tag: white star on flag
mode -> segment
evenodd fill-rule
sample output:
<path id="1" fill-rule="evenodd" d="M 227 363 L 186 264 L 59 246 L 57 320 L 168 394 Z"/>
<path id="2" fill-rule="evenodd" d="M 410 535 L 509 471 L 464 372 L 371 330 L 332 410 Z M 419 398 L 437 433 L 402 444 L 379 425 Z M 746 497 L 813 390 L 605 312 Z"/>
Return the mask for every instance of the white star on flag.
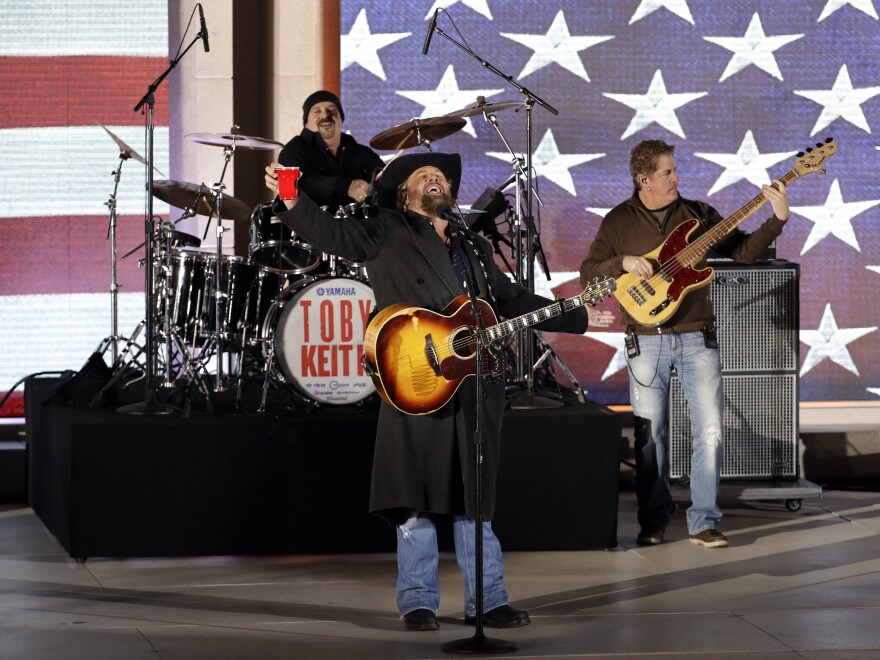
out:
<path id="1" fill-rule="evenodd" d="M 591 332 L 584 336 L 615 349 L 615 351 L 601 378 L 604 381 L 622 369 L 627 369 L 627 363 L 625 353 L 625 333 L 617 332 Z"/>
<path id="2" fill-rule="evenodd" d="M 349 65 L 357 63 L 365 69 L 378 77 L 383 81 L 387 79 L 378 54 L 378 50 L 410 35 L 412 33 L 371 33 L 365 9 L 361 9 L 356 18 L 349 33 L 340 36 L 341 70 L 345 70 Z"/>
<path id="3" fill-rule="evenodd" d="M 709 161 L 721 166 L 724 170 L 706 195 L 710 196 L 726 187 L 744 179 L 756 186 L 770 183 L 771 179 L 767 172 L 768 168 L 790 156 L 794 156 L 796 152 L 760 154 L 751 130 L 748 130 L 736 154 L 694 152 L 695 156 Z"/>
<path id="4" fill-rule="evenodd" d="M 802 255 L 831 233 L 858 251 L 860 247 L 852 225 L 852 219 L 859 214 L 879 204 L 880 199 L 857 202 L 844 203 L 839 183 L 836 178 L 832 183 L 824 205 L 818 206 L 791 207 L 791 212 L 803 216 L 815 223 L 800 253 Z"/>
<path id="5" fill-rule="evenodd" d="M 516 41 L 534 51 L 522 70 L 518 77 L 522 78 L 555 62 L 560 66 L 586 81 L 591 81 L 578 53 L 597 44 L 613 39 L 613 36 L 571 36 L 562 9 L 556 15 L 546 34 L 523 34 L 501 33 L 502 37 Z"/>
<path id="6" fill-rule="evenodd" d="M 548 129 L 533 154 L 531 164 L 538 176 L 543 176 L 564 189 L 573 196 L 577 195 L 574 182 L 569 171 L 572 167 L 603 157 L 605 153 L 591 154 L 561 154 L 559 150 L 551 129 Z M 509 152 L 486 152 L 488 156 L 510 162 L 511 158 Z"/>
<path id="7" fill-rule="evenodd" d="M 630 25 L 661 8 L 665 8 L 679 17 L 684 19 L 693 25 L 694 21 L 687 4 L 687 0 L 641 0 L 640 4 L 631 18 L 629 22 Z"/>
<path id="8" fill-rule="evenodd" d="M 489 97 L 500 93 L 503 89 L 487 89 L 461 90 L 458 85 L 453 66 L 449 65 L 446 69 L 436 89 L 425 91 L 397 91 L 396 93 L 423 106 L 423 110 L 419 117 L 427 118 L 445 115 L 473 105 L 478 96 Z M 463 130 L 475 138 L 476 132 L 468 117 Z"/>
<path id="9" fill-rule="evenodd" d="M 674 110 L 706 95 L 707 92 L 671 94 L 667 92 L 661 69 L 655 71 L 647 92 L 643 95 L 633 94 L 603 93 L 603 95 L 636 110 L 636 114 L 620 138 L 622 140 L 655 122 L 682 138 L 686 137 Z"/>
<path id="10" fill-rule="evenodd" d="M 873 272 L 880 273 L 880 266 L 870 265 L 869 265 L 865 267 Z"/>
<path id="11" fill-rule="evenodd" d="M 878 15 L 873 5 L 873 0 L 828 0 L 819 17 L 817 23 L 822 21 L 841 8 L 846 5 L 850 5 L 875 19 L 878 19 Z"/>
<path id="12" fill-rule="evenodd" d="M 799 374 L 802 377 L 825 359 L 829 359 L 854 374 L 859 376 L 859 372 L 850 355 L 847 345 L 859 338 L 876 330 L 877 326 L 859 328 L 839 329 L 831 308 L 831 304 L 827 303 L 818 330 L 807 330 L 801 329 L 799 336 L 801 341 L 810 347 Z"/>
<path id="13" fill-rule="evenodd" d="M 861 88 L 854 89 L 848 72 L 847 65 L 843 64 L 840 69 L 831 90 L 794 90 L 794 94 L 808 98 L 824 107 L 810 134 L 814 135 L 840 117 L 867 132 L 871 132 L 870 128 L 861 107 L 863 103 L 880 93 L 880 86 Z"/>
<path id="14" fill-rule="evenodd" d="M 789 43 L 801 38 L 804 34 L 768 36 L 764 33 L 759 14 L 755 13 L 752 17 L 743 37 L 704 37 L 705 40 L 731 51 L 733 55 L 719 80 L 721 82 L 750 65 L 754 65 L 780 80 L 784 80 L 774 56 L 774 51 Z"/>
<path id="15" fill-rule="evenodd" d="M 587 207 L 584 209 L 589 212 L 604 218 L 611 209 L 611 208 Z"/>
<path id="16" fill-rule="evenodd" d="M 493 20 L 491 12 L 488 6 L 487 0 L 435 0 L 435 1 L 426 15 L 425 19 L 430 18 L 436 9 L 446 9 L 460 2 L 464 5 L 469 7 L 476 12 L 484 16 L 489 20 Z"/>

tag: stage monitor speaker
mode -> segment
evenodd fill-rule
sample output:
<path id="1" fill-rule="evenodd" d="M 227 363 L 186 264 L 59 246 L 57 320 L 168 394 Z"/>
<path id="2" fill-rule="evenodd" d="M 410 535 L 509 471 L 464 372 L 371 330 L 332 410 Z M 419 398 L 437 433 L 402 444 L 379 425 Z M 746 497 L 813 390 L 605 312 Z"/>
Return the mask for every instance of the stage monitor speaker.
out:
<path id="1" fill-rule="evenodd" d="M 721 471 L 722 478 L 798 478 L 798 375 L 793 374 L 757 374 L 723 375 L 724 404 L 723 425 L 724 458 Z M 670 478 L 678 479 L 690 476 L 692 439 L 690 418 L 687 400 L 679 378 L 673 375 L 670 385 L 669 420 L 669 456 Z"/>
<path id="2" fill-rule="evenodd" d="M 799 359 L 799 265 L 784 261 L 776 261 L 755 265 L 744 265 L 731 262 L 712 262 L 716 274 L 710 286 L 710 293 L 716 317 L 723 372 L 764 372 L 797 371 Z"/>

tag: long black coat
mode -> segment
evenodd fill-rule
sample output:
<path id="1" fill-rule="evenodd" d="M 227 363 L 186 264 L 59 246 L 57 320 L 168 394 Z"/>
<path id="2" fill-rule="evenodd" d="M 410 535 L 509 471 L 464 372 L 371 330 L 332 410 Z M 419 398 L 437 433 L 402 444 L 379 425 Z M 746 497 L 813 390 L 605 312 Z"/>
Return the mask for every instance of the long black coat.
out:
<path id="1" fill-rule="evenodd" d="M 406 415 L 383 401 L 380 411 L 372 476 L 370 510 L 395 523 L 403 521 L 410 510 L 440 514 L 464 513 L 475 518 L 475 469 L 473 435 L 475 416 L 475 378 L 466 378 L 448 405 L 429 415 Z M 454 272 L 447 247 L 423 217 L 383 209 L 372 219 L 337 219 L 322 211 L 303 194 L 294 209 L 278 216 L 301 237 L 323 251 L 365 263 L 379 311 L 391 304 L 404 303 L 441 312 L 462 291 Z M 511 318 L 553 303 L 514 283 L 494 263 L 488 242 L 468 230 L 465 249 L 477 278 L 480 298 L 488 300 L 487 284 L 491 286 L 499 315 Z M 485 404 L 483 418 L 483 519 L 492 520 L 495 504 L 495 485 L 500 453 L 500 430 L 504 407 L 505 385 L 500 382 L 484 385 Z M 587 327 L 587 312 L 580 308 L 536 326 L 544 330 L 583 333 Z M 480 249 L 485 256 L 488 284 L 473 250 Z"/>

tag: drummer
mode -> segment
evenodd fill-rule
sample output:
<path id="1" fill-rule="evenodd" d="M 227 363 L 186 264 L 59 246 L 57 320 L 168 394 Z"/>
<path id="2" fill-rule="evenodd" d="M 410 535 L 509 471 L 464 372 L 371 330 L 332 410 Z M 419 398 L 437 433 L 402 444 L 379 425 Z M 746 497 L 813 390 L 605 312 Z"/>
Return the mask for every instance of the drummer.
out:
<path id="1" fill-rule="evenodd" d="M 369 182 L 384 166 L 379 156 L 367 146 L 359 144 L 351 135 L 343 132 L 343 124 L 345 116 L 341 102 L 337 95 L 327 90 L 319 90 L 308 96 L 303 105 L 303 130 L 286 144 L 279 154 L 278 161 L 282 165 L 299 167 L 302 173 L 298 186 L 314 201 L 320 206 L 326 206 L 331 213 L 350 204 L 362 204 L 366 202 L 370 186 Z"/>

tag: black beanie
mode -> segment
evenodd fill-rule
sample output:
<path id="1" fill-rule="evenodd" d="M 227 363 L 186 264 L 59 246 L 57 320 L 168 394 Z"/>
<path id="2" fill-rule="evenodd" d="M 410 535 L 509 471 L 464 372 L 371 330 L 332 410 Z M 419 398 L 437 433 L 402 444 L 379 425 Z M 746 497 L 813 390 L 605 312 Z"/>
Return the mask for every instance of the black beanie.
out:
<path id="1" fill-rule="evenodd" d="M 331 102 L 335 104 L 339 110 L 340 117 L 344 122 L 344 113 L 340 99 L 332 92 L 324 90 L 319 90 L 308 96 L 303 105 L 303 124 L 304 126 L 307 122 L 309 112 L 314 105 L 321 102 Z"/>

